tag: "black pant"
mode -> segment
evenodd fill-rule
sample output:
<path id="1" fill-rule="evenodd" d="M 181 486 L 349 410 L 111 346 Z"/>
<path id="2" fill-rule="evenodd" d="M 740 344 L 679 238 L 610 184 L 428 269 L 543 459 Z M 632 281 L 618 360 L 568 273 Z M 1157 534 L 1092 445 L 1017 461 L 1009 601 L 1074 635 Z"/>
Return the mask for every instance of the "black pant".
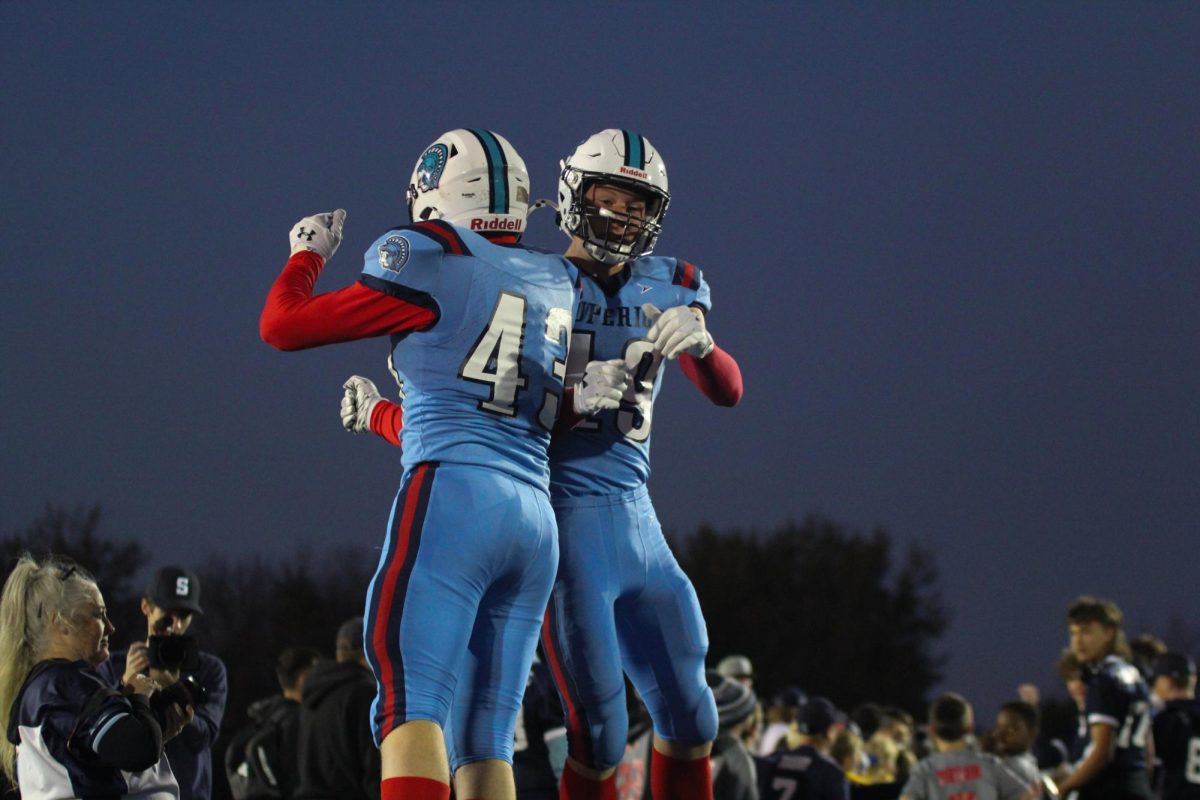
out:
<path id="1" fill-rule="evenodd" d="M 1103 771 L 1079 790 L 1079 800 L 1154 800 L 1146 772 L 1142 769 L 1132 770 L 1117 770 L 1110 768 Z"/>

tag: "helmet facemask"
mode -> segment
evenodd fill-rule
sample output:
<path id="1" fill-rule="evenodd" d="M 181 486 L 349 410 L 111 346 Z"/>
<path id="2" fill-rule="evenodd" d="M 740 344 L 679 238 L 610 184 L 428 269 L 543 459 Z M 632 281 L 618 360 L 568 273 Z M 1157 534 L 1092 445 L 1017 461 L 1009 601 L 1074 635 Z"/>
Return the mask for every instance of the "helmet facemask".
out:
<path id="1" fill-rule="evenodd" d="M 571 189 L 571 202 L 568 208 L 560 211 L 569 225 L 571 234 L 583 240 L 585 250 L 600 263 L 615 264 L 650 253 L 662 229 L 662 222 L 669 200 L 665 192 L 644 182 L 603 173 L 586 172 L 568 166 L 564 168 L 562 179 Z M 592 201 L 595 192 L 602 192 L 608 187 L 635 195 L 642 201 L 643 209 L 620 211 Z"/>

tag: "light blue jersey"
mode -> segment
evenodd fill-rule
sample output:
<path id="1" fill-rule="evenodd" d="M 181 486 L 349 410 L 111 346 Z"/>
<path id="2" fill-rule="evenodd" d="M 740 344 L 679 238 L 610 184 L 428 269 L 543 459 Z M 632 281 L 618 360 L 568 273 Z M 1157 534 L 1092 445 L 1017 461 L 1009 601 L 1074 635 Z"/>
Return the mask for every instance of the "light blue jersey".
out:
<path id="1" fill-rule="evenodd" d="M 480 235 L 439 222 L 426 222 L 386 232 L 366 252 L 362 281 L 372 288 L 436 312 L 437 320 L 429 329 L 393 337 L 392 365 L 404 397 L 403 462 L 406 473 L 421 462 L 439 462 L 492 467 L 544 489 L 548 486 L 547 446 L 561 404 L 567 350 L 572 324 L 576 268 L 565 258 L 492 243 Z"/>
<path id="2" fill-rule="evenodd" d="M 651 324 L 642 312 L 642 305 L 650 302 L 662 310 L 681 305 L 697 306 L 707 313 L 711 306 L 709 288 L 698 268 L 686 261 L 667 257 L 647 256 L 628 263 L 621 285 L 606 292 L 597 282 L 582 274 L 578 279 L 581 295 L 576 309 L 568 369 L 568 382 L 578 381 L 589 361 L 624 358 L 633 371 L 631 384 L 619 409 L 602 411 L 576 426 L 569 434 L 555 438 L 549 451 L 552 464 L 551 492 L 554 498 L 627 492 L 647 484 L 650 472 L 649 453 L 653 404 L 662 383 L 661 356 L 654 352 L 646 336 Z"/>
<path id="3" fill-rule="evenodd" d="M 648 302 L 661 309 L 692 305 L 709 311 L 709 288 L 693 264 L 672 258 L 646 257 L 634 260 L 607 290 L 589 277 L 581 276 L 568 371 L 574 381 L 590 360 L 624 359 L 634 375 L 619 410 L 601 412 L 554 439 L 551 446 L 551 495 L 559 530 L 560 560 L 542 642 L 564 705 L 570 756 L 594 770 L 615 766 L 623 756 L 628 729 L 624 684 L 626 674 L 646 704 L 659 738 L 692 746 L 714 739 L 717 731 L 717 710 L 703 673 L 708 639 L 696 592 L 668 548 L 647 490 L 653 403 L 661 387 L 662 360 L 645 337 L 651 325 L 641 309 Z"/>
<path id="4" fill-rule="evenodd" d="M 393 337 L 391 362 L 404 398 L 403 475 L 377 570 L 369 588 L 365 616 L 365 651 L 378 685 L 371 722 L 377 744 L 406 721 L 428 720 L 451 732 L 452 767 L 484 759 L 512 760 L 514 726 L 558 562 L 557 531 L 548 493 L 548 444 L 562 399 L 578 272 L 566 258 L 501 245 L 438 220 L 389 231 L 367 250 L 362 280 L 368 287 L 434 312 L 436 319 L 428 328 Z"/>

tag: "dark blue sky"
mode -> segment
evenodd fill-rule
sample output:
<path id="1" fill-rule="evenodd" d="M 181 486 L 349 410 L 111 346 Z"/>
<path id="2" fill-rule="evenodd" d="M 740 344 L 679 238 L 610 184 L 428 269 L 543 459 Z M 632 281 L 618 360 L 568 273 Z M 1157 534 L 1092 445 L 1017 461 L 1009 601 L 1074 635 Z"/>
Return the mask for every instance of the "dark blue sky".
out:
<path id="1" fill-rule="evenodd" d="M 403 192 L 420 149 L 447 128 L 483 125 L 505 134 L 527 159 L 536 196 L 554 196 L 558 160 L 595 129 L 623 125 L 649 136 L 668 163 L 673 199 L 659 250 L 700 264 L 714 291 L 710 329 L 744 369 L 746 400 L 734 411 L 712 408 L 674 371 L 655 414 L 653 495 L 665 526 L 682 533 L 700 524 L 765 529 L 815 510 L 862 530 L 878 525 L 936 551 L 956 620 L 946 639 L 949 684 L 991 710 L 1021 679 L 1044 679 L 1063 639 L 1062 608 L 1080 591 L 1113 596 L 1136 629 L 1162 630 L 1171 612 L 1194 619 L 1200 487 L 1200 7 L 1193 3 L 688 4 L 48 4 L 0 3 L 0 205 L 4 226 L 0 344 L 4 377 L 0 530 L 24 526 L 46 501 L 103 503 L 109 530 L 147 541 L 157 559 L 197 562 L 212 552 L 271 552 L 338 542 L 378 544 L 399 475 L 393 451 L 343 433 L 336 418 L 342 378 L 359 371 L 387 386 L 382 342 L 282 355 L 258 341 L 257 320 L 267 289 L 287 256 L 286 233 L 300 215 L 347 207 L 347 239 L 318 288 L 334 289 L 356 278 L 362 250 L 388 225 L 405 221 Z M 533 218 L 530 242 L 558 248 L 566 242 L 545 211 Z"/>

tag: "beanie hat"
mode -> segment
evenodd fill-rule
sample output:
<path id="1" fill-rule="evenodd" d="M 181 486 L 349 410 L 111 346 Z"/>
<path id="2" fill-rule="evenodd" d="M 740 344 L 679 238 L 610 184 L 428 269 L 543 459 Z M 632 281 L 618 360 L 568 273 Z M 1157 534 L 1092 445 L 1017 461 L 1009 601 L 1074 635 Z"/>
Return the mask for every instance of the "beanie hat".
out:
<path id="1" fill-rule="evenodd" d="M 734 727 L 751 717 L 756 709 L 757 699 L 752 689 L 740 682 L 724 676 L 714 670 L 706 670 L 706 678 L 709 686 L 712 690 L 717 707 L 719 728 L 723 731 Z"/>

